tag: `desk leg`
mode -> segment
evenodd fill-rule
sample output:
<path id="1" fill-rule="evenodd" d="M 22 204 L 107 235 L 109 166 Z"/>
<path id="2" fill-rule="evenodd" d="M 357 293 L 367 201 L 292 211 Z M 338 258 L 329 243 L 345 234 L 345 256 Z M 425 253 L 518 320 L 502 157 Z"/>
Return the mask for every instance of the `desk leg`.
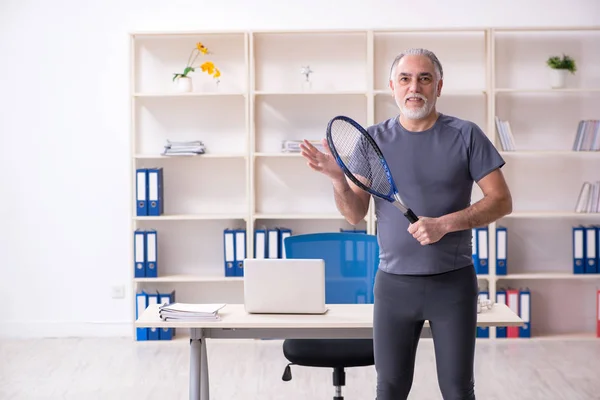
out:
<path id="1" fill-rule="evenodd" d="M 189 396 L 190 400 L 209 400 L 208 364 L 207 360 L 206 339 L 202 337 L 202 333 L 200 329 L 192 329 L 191 332 L 190 347 Z"/>
<path id="2" fill-rule="evenodd" d="M 201 382 L 200 387 L 201 393 L 200 400 L 209 400 L 209 381 L 208 370 L 207 349 L 207 345 L 206 338 L 201 339 L 200 356 L 200 380 Z"/>

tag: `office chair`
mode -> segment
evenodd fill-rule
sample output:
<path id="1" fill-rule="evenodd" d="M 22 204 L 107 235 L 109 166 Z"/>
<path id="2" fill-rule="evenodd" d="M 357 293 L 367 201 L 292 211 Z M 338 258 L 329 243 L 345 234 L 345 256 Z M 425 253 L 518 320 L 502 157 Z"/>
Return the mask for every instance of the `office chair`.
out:
<path id="1" fill-rule="evenodd" d="M 321 259 L 325 260 L 326 289 L 325 298 L 327 304 L 373 303 L 373 286 L 379 260 L 379 249 L 376 236 L 359 233 L 337 233 L 333 232 L 289 236 L 283 241 L 287 258 L 298 258 Z M 342 389 L 345 384 L 345 368 L 374 365 L 373 343 L 372 339 L 292 339 L 284 339 L 283 352 L 289 363 L 285 368 L 282 378 L 285 382 L 292 379 L 290 365 L 333 368 L 333 383 L 335 390 L 334 400 L 343 400 Z"/>

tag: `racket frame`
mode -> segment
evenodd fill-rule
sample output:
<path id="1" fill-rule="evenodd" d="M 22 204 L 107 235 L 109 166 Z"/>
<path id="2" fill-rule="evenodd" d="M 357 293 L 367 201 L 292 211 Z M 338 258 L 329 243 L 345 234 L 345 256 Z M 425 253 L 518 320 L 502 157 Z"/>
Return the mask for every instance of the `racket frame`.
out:
<path id="1" fill-rule="evenodd" d="M 386 200 L 402 211 L 403 215 L 412 223 L 418 221 L 418 218 L 410 208 L 405 205 L 399 194 L 388 165 L 379 147 L 374 140 L 362 126 L 352 119 L 348 117 L 339 115 L 333 118 L 328 122 L 326 133 L 326 140 L 334 158 L 346 176 L 357 186 L 363 190 L 373 195 Z M 392 193 L 387 195 L 376 191 L 370 188 L 361 182 L 354 175 L 346 166 L 340 157 L 332 138 L 331 132 L 334 122 L 340 120 L 352 125 L 367 141 L 375 151 L 381 163 L 392 189 Z"/>

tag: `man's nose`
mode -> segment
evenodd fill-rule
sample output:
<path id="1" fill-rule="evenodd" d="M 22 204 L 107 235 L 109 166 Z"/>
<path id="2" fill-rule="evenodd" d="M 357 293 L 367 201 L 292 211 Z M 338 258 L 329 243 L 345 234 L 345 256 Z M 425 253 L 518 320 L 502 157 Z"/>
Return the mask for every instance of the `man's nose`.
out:
<path id="1" fill-rule="evenodd" d="M 412 79 L 409 86 L 409 90 L 412 92 L 418 92 L 419 90 L 419 84 L 418 79 Z"/>

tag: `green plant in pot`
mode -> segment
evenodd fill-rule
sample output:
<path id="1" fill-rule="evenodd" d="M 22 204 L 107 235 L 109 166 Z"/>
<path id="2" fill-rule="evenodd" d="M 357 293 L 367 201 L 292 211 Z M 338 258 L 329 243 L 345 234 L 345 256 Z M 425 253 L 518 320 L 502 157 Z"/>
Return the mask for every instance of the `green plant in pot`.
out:
<path id="1" fill-rule="evenodd" d="M 577 70 L 576 63 L 574 59 L 567 55 L 563 54 L 562 57 L 558 56 L 553 56 L 549 57 L 546 63 L 550 68 L 551 88 L 561 88 L 565 86 L 566 78 L 568 73 L 574 74 Z"/>

